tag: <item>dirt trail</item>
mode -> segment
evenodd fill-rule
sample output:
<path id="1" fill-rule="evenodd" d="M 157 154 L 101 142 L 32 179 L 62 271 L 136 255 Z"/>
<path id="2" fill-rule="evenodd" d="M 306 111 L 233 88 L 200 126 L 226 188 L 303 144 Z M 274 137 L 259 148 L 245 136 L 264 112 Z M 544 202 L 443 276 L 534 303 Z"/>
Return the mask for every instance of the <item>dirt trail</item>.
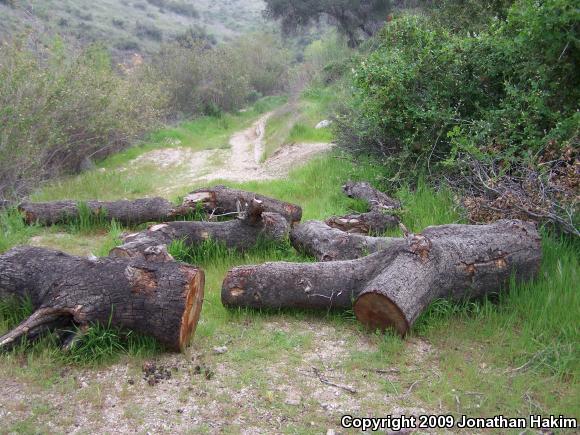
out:
<path id="1" fill-rule="evenodd" d="M 205 181 L 221 180 L 238 182 L 270 180 L 284 178 L 290 170 L 332 147 L 330 143 L 301 143 L 285 145 L 265 161 L 261 162 L 265 149 L 264 138 L 268 119 L 272 116 L 273 112 L 269 112 L 260 117 L 251 127 L 236 133 L 229 140 L 230 150 L 213 150 L 193 151 L 184 147 L 161 149 L 144 154 L 131 162 L 131 168 L 142 164 L 152 164 L 165 168 L 180 168 L 179 178 L 172 184 L 164 187 L 163 191 L 170 191 L 177 187 L 176 182 L 180 185 L 190 185 Z"/>

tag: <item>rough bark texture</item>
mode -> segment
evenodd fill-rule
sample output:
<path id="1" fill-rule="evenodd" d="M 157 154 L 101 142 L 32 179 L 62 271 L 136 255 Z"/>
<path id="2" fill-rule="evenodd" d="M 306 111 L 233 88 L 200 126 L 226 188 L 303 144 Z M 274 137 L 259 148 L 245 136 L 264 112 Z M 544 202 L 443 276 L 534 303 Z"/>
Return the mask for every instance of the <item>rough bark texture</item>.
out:
<path id="1" fill-rule="evenodd" d="M 392 240 L 385 249 L 369 256 L 353 260 L 319 263 L 269 263 L 258 266 L 243 266 L 232 269 L 225 278 L 222 289 L 222 303 L 229 307 L 280 308 L 350 308 L 353 300 L 355 313 L 361 322 L 373 329 L 393 327 L 401 334 L 405 334 L 419 315 L 435 298 L 461 299 L 485 296 L 506 288 L 512 273 L 518 281 L 530 279 L 537 273 L 541 259 L 540 238 L 534 224 L 520 221 L 500 221 L 490 225 L 475 226 L 467 225 L 448 225 L 428 228 L 420 235 L 410 235 L 406 238 Z"/>
<path id="2" fill-rule="evenodd" d="M 188 209 L 193 208 L 200 204 L 206 213 L 212 215 L 234 213 L 244 209 L 255 199 L 259 200 L 263 206 L 263 210 L 267 212 L 277 213 L 285 217 L 291 226 L 301 221 L 302 209 L 297 205 L 278 200 L 251 192 L 233 189 L 223 186 L 214 186 L 216 187 L 199 189 L 192 192 L 185 197 L 182 205 Z"/>
<path id="3" fill-rule="evenodd" d="M 294 227 L 290 234 L 291 243 L 298 250 L 314 257 L 319 261 L 331 261 L 355 259 L 368 255 L 381 250 L 388 246 L 392 242 L 399 239 L 384 237 L 372 237 L 354 233 L 345 232 L 335 228 L 330 227 L 326 223 L 318 221 L 308 221 Z"/>
<path id="4" fill-rule="evenodd" d="M 405 249 L 406 241 L 399 239 L 379 253 L 358 260 L 309 263 L 297 263 L 279 262 L 237 267 L 228 272 L 222 286 L 222 302 L 226 307 L 277 308 L 347 309 L 352 307 L 352 302 L 364 286 L 369 277 L 375 276 L 401 250 Z"/>
<path id="5" fill-rule="evenodd" d="M 503 220 L 490 225 L 475 226 L 465 225 L 449 225 L 428 228 L 420 235 L 410 235 L 408 249 L 396 258 L 382 272 L 367 283 L 355 302 L 354 310 L 358 320 L 372 329 L 382 329 L 393 327 L 401 334 L 405 334 L 423 310 L 435 299 L 446 298 L 457 300 L 476 298 L 497 292 L 508 285 L 512 273 L 518 281 L 530 279 L 538 272 L 541 259 L 540 238 L 534 224 L 528 222 Z"/>
<path id="6" fill-rule="evenodd" d="M 397 216 L 389 215 L 379 210 L 374 210 L 364 213 L 358 213 L 337 217 L 335 216 L 328 219 L 324 222 L 329 226 L 349 233 L 366 234 L 376 234 L 383 233 L 388 229 L 396 227 L 400 221 Z"/>
<path id="7" fill-rule="evenodd" d="M 122 328 L 153 336 L 170 350 L 182 350 L 188 343 L 197 325 L 203 300 L 204 282 L 204 272 L 194 267 L 173 261 L 148 262 L 141 259 L 103 258 L 91 260 L 37 247 L 18 247 L 0 256 L 0 298 L 12 295 L 20 297 L 29 296 L 35 309 L 31 317 L 0 338 L 0 348 L 9 348 L 26 335 L 33 338 L 48 328 L 75 324 L 81 326 L 95 323 Z"/>
<path id="8" fill-rule="evenodd" d="M 243 219 L 235 219 L 230 221 L 220 222 L 178 221 L 165 223 L 152 226 L 147 230 L 126 236 L 122 245 L 112 249 L 109 255 L 120 257 L 147 257 L 151 249 L 159 245 L 169 245 L 172 241 L 181 239 L 188 245 L 194 245 L 199 244 L 209 239 L 224 243 L 226 247 L 243 251 L 255 246 L 259 238 L 267 240 L 281 241 L 287 237 L 289 229 L 288 223 L 285 218 L 278 214 L 265 212 L 258 215 L 252 212 L 247 214 Z"/>
<path id="9" fill-rule="evenodd" d="M 85 201 L 92 214 L 107 220 L 115 220 L 125 225 L 135 225 L 148 222 L 164 221 L 177 216 L 183 216 L 192 210 L 187 210 L 183 207 L 176 208 L 171 202 L 161 198 L 146 198 L 134 200 L 104 201 Z M 69 222 L 79 217 L 79 202 L 70 200 L 43 203 L 24 202 L 19 205 L 19 209 L 23 214 L 26 222 L 30 224 L 35 223 L 46 225 Z"/>
<path id="10" fill-rule="evenodd" d="M 347 196 L 367 201 L 369 205 L 369 211 L 365 213 L 357 213 L 339 217 L 332 217 L 326 220 L 326 224 L 332 227 L 347 232 L 365 234 L 373 234 L 382 233 L 389 229 L 397 226 L 399 222 L 399 217 L 387 214 L 386 211 L 400 208 L 400 203 L 381 192 L 375 189 L 368 182 L 348 182 L 343 186 L 343 190 Z"/>
<path id="11" fill-rule="evenodd" d="M 360 199 L 368 202 L 371 209 L 375 208 L 388 209 L 396 209 L 401 207 L 400 202 L 393 199 L 384 193 L 379 191 L 371 186 L 368 182 L 348 182 L 343 186 L 343 190 L 346 195 L 352 198 Z"/>

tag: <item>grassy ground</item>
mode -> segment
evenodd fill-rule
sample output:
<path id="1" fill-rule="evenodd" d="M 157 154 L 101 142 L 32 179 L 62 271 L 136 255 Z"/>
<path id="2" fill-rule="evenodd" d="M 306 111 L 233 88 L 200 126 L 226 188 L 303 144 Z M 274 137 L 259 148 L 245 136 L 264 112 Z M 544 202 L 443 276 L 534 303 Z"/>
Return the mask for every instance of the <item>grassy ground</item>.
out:
<path id="1" fill-rule="evenodd" d="M 438 301 L 421 317 L 408 338 L 368 333 L 357 324 L 351 313 L 270 312 L 225 310 L 220 301 L 221 280 L 231 266 L 277 260 L 310 262 L 288 246 L 261 246 L 241 256 L 209 243 L 190 252 L 175 244 L 171 249 L 176 257 L 202 266 L 206 273 L 206 299 L 192 347 L 184 356 L 165 356 L 153 341 L 132 335 L 128 338 L 108 328 L 94 329 L 80 347 L 63 355 L 50 337 L 31 347 L 22 347 L 0 357 L 0 383 L 4 399 L 0 399 L 1 432 L 29 432 L 68 431 L 80 425 L 88 431 L 111 426 L 119 431 L 138 430 L 239 433 L 243 430 L 288 433 L 321 433 L 332 427 L 337 430 L 341 414 L 385 416 L 394 413 L 425 412 L 475 416 L 550 414 L 580 417 L 580 343 L 580 295 L 577 289 L 580 249 L 578 242 L 544 233 L 542 270 L 535 282 L 510 286 L 510 291 L 495 302 L 482 301 L 461 305 Z M 389 186 L 382 169 L 370 161 L 353 162 L 346 156 L 335 154 L 321 157 L 292 172 L 288 179 L 232 185 L 303 205 L 305 219 L 318 219 L 360 208 L 361 204 L 345 197 L 339 187 L 348 179 L 368 180 L 387 190 Z M 72 226 L 45 229 L 25 227 L 14 213 L 0 214 L 0 252 L 15 244 L 27 243 L 38 234 L 53 235 L 42 243 L 67 251 L 105 255 L 122 229 L 117 226 L 95 229 Z M 390 192 L 402 200 L 406 209 L 402 220 L 414 232 L 427 226 L 461 221 L 460 211 L 454 206 L 453 195 L 447 189 L 434 190 L 421 182 L 415 189 L 403 188 Z M 36 199 L 73 198 L 112 197 L 118 193 L 115 179 L 96 170 L 94 179 L 83 176 L 48 186 L 35 195 Z M 141 364 L 151 359 L 172 369 L 173 378 L 152 388 L 142 380 Z M 0 306 L 0 332 L 4 331 L 29 312 L 29 307 L 7 302 Z M 211 120 L 206 131 L 209 146 L 220 146 L 223 131 L 215 126 L 221 121 Z M 335 383 L 356 388 L 356 395 L 322 384 L 312 370 L 314 366 Z M 135 151 L 106 162 L 107 171 L 124 166 Z M 175 131 L 199 131 L 190 124 L 157 135 L 175 139 Z M 227 353 L 217 354 L 213 348 L 227 345 Z M 246 125 L 252 116 L 244 114 L 238 125 Z M 139 193 L 148 193 L 146 182 Z M 183 194 L 194 186 L 183 186 Z"/>

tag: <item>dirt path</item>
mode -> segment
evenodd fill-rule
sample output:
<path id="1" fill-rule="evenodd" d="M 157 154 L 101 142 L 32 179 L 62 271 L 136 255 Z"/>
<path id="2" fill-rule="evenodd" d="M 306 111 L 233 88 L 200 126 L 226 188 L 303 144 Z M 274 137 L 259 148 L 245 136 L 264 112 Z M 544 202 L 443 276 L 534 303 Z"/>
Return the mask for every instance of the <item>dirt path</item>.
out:
<path id="1" fill-rule="evenodd" d="M 129 166 L 134 167 L 145 164 L 152 164 L 168 169 L 178 170 L 179 176 L 160 189 L 160 193 L 168 193 L 181 186 L 190 186 L 199 182 L 221 180 L 238 182 L 272 180 L 286 177 L 289 171 L 317 155 L 330 149 L 333 144 L 325 143 L 301 143 L 285 145 L 265 161 L 261 162 L 265 147 L 264 138 L 268 119 L 272 116 L 272 111 L 260 117 L 251 127 L 236 133 L 229 140 L 230 149 L 194 151 L 185 147 L 179 147 L 155 150 L 140 156 L 131 162 Z"/>

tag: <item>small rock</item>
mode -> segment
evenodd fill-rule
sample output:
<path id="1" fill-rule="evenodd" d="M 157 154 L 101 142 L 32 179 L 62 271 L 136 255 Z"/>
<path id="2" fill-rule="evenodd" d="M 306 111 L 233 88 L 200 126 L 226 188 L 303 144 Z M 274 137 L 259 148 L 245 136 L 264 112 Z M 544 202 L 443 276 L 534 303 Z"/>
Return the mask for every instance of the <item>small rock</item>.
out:
<path id="1" fill-rule="evenodd" d="M 222 354 L 226 353 L 228 349 L 227 346 L 223 346 L 219 347 L 215 347 L 213 350 L 215 354 Z"/>
<path id="2" fill-rule="evenodd" d="M 85 381 L 81 382 L 81 388 L 86 388 L 90 385 L 86 382 Z"/>
<path id="3" fill-rule="evenodd" d="M 334 435 L 336 434 L 335 430 L 331 429 L 328 429 L 326 433 L 326 435 Z"/>
<path id="4" fill-rule="evenodd" d="M 320 122 L 315 126 L 315 129 L 320 129 L 329 127 L 332 123 L 332 121 L 328 120 L 324 120 Z"/>
<path id="5" fill-rule="evenodd" d="M 302 399 L 299 395 L 294 393 L 291 393 L 287 395 L 285 402 L 285 404 L 293 406 L 298 406 L 301 404 L 302 400 Z"/>
<path id="6" fill-rule="evenodd" d="M 285 400 L 285 404 L 292 406 L 299 406 L 301 402 L 299 399 L 290 398 Z"/>

